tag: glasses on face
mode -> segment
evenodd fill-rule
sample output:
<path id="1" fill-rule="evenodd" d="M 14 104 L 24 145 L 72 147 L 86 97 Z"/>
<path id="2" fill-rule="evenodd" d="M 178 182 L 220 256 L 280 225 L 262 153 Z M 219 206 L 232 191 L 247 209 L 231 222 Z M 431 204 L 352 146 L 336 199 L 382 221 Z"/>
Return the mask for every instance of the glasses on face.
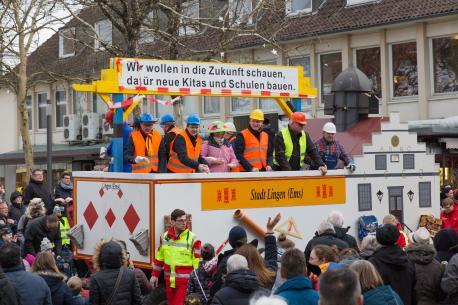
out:
<path id="1" fill-rule="evenodd" d="M 184 218 L 182 219 L 176 219 L 175 222 L 180 223 L 184 223 L 188 220 Z"/>

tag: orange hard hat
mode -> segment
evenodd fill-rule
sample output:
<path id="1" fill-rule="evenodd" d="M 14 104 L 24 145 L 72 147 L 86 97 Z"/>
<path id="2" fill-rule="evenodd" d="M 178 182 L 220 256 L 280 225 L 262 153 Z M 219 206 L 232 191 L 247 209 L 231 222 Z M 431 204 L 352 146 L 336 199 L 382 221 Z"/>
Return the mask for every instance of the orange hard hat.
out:
<path id="1" fill-rule="evenodd" d="M 307 124 L 307 118 L 305 113 L 299 112 L 294 112 L 291 117 L 291 119 L 292 121 L 297 123 L 303 125 Z"/>

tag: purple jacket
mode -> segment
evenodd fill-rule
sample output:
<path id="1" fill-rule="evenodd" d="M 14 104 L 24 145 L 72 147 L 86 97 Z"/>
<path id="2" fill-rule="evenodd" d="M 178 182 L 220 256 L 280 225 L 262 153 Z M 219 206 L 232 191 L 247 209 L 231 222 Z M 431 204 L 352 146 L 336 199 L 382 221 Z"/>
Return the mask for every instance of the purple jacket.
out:
<path id="1" fill-rule="evenodd" d="M 229 172 L 230 169 L 227 164 L 236 163 L 238 162 L 232 147 L 226 140 L 224 140 L 224 144 L 220 146 L 214 141 L 211 136 L 206 142 L 205 140 L 202 146 L 201 155 L 207 162 L 209 166 L 211 172 Z M 217 158 L 225 160 L 223 164 L 216 164 L 211 158 Z"/>

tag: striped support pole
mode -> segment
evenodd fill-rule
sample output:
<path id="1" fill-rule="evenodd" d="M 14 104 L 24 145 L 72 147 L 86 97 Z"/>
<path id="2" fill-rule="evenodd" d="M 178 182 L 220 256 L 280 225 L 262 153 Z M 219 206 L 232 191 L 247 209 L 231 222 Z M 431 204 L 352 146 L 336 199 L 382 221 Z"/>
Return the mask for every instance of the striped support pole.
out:
<path id="1" fill-rule="evenodd" d="M 114 116 L 113 133 L 112 142 L 114 163 L 113 161 L 113 172 L 123 172 L 123 122 L 123 111 L 122 107 L 118 107 L 120 108 L 116 108 Z M 123 94 L 113 94 L 113 100 L 114 104 L 123 102 Z"/>

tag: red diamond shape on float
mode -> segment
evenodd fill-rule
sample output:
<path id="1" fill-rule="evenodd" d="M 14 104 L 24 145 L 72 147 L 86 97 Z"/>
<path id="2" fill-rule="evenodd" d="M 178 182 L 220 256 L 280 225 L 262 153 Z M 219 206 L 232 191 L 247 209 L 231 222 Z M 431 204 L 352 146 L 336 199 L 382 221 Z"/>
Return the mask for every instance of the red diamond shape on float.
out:
<path id="1" fill-rule="evenodd" d="M 105 218 L 110 228 L 112 227 L 112 225 L 116 219 L 116 217 L 111 208 L 110 208 L 105 216 Z"/>
<path id="2" fill-rule="evenodd" d="M 84 212 L 83 215 L 90 229 L 92 229 L 98 218 L 99 217 L 94 206 L 92 202 L 89 202 L 89 203 Z"/>
<path id="3" fill-rule="evenodd" d="M 99 191 L 100 197 L 103 197 L 104 193 L 103 186 Z"/>
<path id="4" fill-rule="evenodd" d="M 117 193 L 117 194 L 120 199 L 123 195 L 123 193 L 121 189 L 119 189 Z"/>
<path id="5" fill-rule="evenodd" d="M 137 226 L 140 220 L 140 219 L 133 205 L 131 203 L 125 214 L 123 218 L 123 219 L 127 226 L 130 232 L 131 235 Z"/>

